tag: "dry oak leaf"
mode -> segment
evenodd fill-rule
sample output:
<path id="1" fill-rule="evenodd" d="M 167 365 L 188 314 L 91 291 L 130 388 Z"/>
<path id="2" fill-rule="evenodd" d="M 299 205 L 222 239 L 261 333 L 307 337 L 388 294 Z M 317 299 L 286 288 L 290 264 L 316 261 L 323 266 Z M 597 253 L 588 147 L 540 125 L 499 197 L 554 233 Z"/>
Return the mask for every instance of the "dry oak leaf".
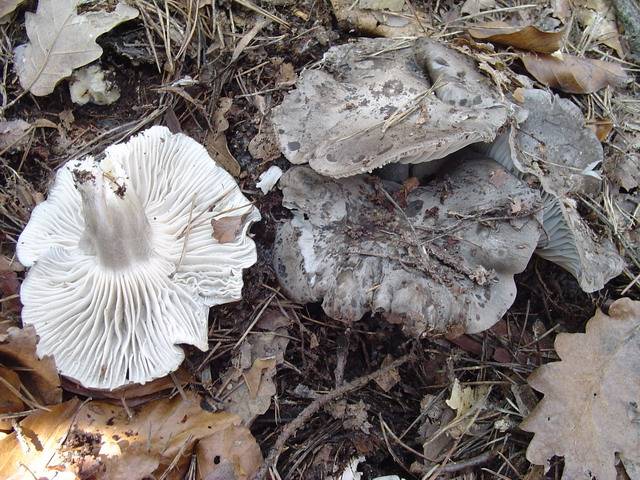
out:
<path id="1" fill-rule="evenodd" d="M 563 456 L 565 465 L 562 479 L 578 480 L 583 479 L 616 480 L 616 453 L 633 462 L 640 462 L 640 410 L 638 404 L 640 397 L 640 302 L 624 298 L 612 303 L 608 316 L 599 311 L 587 322 L 585 334 L 559 334 L 555 341 L 555 348 L 562 361 L 547 364 L 537 369 L 528 379 L 530 386 L 546 395 L 521 425 L 522 429 L 535 434 L 527 450 L 527 458 L 532 464 L 547 465 L 552 456 Z"/>
<path id="2" fill-rule="evenodd" d="M 610 0 L 577 0 L 575 4 L 576 10 L 576 16 L 579 24 L 585 28 L 586 32 L 595 42 L 603 44 L 615 50 L 619 57 L 623 58 L 624 52 L 621 43 L 616 20 L 616 9 Z"/>
<path id="3" fill-rule="evenodd" d="M 513 26 L 501 21 L 495 21 L 476 25 L 468 29 L 468 33 L 475 39 L 480 40 L 485 40 L 494 43 L 510 46 L 529 51 L 544 53 L 552 53 L 562 48 L 565 37 L 565 29 L 552 32 L 543 31 L 536 27 L 531 25 L 527 26 Z"/>
<path id="4" fill-rule="evenodd" d="M 549 55 L 521 54 L 521 58 L 526 69 L 541 83 L 552 88 L 557 88 L 568 93 L 584 94 L 594 92 L 608 86 L 620 87 L 625 85 L 631 80 L 622 67 L 618 64 L 594 59 L 577 57 L 572 55 L 563 54 L 562 59 Z"/>
<path id="5" fill-rule="evenodd" d="M 218 462 L 200 466 L 201 471 L 218 473 L 222 470 L 230 474 L 220 478 L 248 479 L 257 471 L 262 461 L 259 447 L 247 429 L 241 426 L 238 416 L 226 413 L 212 413 L 201 409 L 198 395 L 187 392 L 184 399 L 180 396 L 150 402 L 138 408 L 131 408 L 131 419 L 123 407 L 95 401 L 81 403 L 77 398 L 56 406 L 49 411 L 39 411 L 20 422 L 22 436 L 20 440 L 15 432 L 0 441 L 0 479 L 19 480 L 30 477 L 30 472 L 38 478 L 93 478 L 97 480 L 127 480 L 147 478 L 183 479 L 197 442 L 206 439 L 205 447 L 215 451 Z M 199 456 L 206 460 L 206 452 L 201 451 Z M 222 441 L 207 440 L 212 435 Z M 239 450 L 245 453 L 238 456 Z"/>
<path id="6" fill-rule="evenodd" d="M 59 404 L 62 400 L 61 382 L 52 356 L 45 356 L 40 360 L 36 354 L 37 336 L 34 328 L 30 326 L 23 329 L 13 327 L 9 328 L 5 334 L 0 335 L 0 364 L 5 367 L 17 373 L 23 390 L 27 390 L 34 401 L 44 405 Z"/>
<path id="7" fill-rule="evenodd" d="M 74 69 L 81 67 L 99 58 L 103 52 L 102 48 L 96 43 L 96 39 L 119 24 L 137 17 L 138 10 L 122 2 L 118 3 L 112 12 L 92 11 L 78 15 L 75 11 L 81 0 L 40 0 L 35 14 L 31 12 L 25 13 L 25 24 L 29 42 L 15 48 L 15 66 L 22 87 L 36 96 L 43 96 L 51 93 L 59 81 L 71 75 Z"/>

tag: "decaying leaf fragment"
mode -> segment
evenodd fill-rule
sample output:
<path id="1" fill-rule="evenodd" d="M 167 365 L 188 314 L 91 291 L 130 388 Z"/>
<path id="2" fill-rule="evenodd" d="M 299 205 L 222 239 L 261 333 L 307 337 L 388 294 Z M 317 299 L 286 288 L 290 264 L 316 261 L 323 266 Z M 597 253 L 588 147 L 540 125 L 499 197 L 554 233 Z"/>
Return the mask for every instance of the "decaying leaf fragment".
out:
<path id="1" fill-rule="evenodd" d="M 594 92 L 608 86 L 615 87 L 622 87 L 629 82 L 630 78 L 619 64 L 588 58 L 579 57 L 567 54 L 562 54 L 562 59 L 549 55 L 521 54 L 521 58 L 526 68 L 539 82 L 552 88 L 557 88 L 568 93 L 584 94 Z"/>
<path id="2" fill-rule="evenodd" d="M 607 316 L 599 310 L 588 323 L 584 334 L 559 334 L 555 341 L 555 348 L 562 361 L 547 364 L 537 369 L 528 379 L 529 385 L 544 394 L 543 399 L 520 427 L 535 434 L 527 450 L 527 459 L 536 465 L 547 465 L 552 456 L 563 456 L 565 462 L 563 479 L 579 480 L 583 479 L 616 480 L 616 453 L 633 462 L 640 462 L 640 411 L 638 405 L 640 394 L 640 384 L 637 380 L 640 369 L 640 302 L 624 298 L 612 303 Z"/>
<path id="3" fill-rule="evenodd" d="M 428 18 L 418 12 L 412 12 L 407 1 L 392 0 L 380 2 L 376 0 L 359 2 L 355 3 L 351 0 L 330 0 L 337 20 L 371 36 L 380 36 L 392 38 L 424 35 L 425 31 L 423 27 L 429 23 Z M 387 10 L 370 8 L 386 4 Z"/>
<path id="4" fill-rule="evenodd" d="M 610 0 L 577 0 L 575 4 L 577 20 L 595 42 L 606 45 L 616 51 L 617 55 L 622 58 L 624 53 L 621 43 L 616 21 L 616 10 L 613 4 Z"/>
<path id="5" fill-rule="evenodd" d="M 98 480 L 126 480 L 159 476 L 167 473 L 169 479 L 182 479 L 197 441 L 204 439 L 208 448 L 219 456 L 217 463 L 204 464 L 205 472 L 226 472 L 231 474 L 223 478 L 249 479 L 263 462 L 258 445 L 237 416 L 226 413 L 212 413 L 201 409 L 199 396 L 187 392 L 184 400 L 181 396 L 150 402 L 138 408 L 131 408 L 132 419 L 123 407 L 96 401 L 81 403 L 77 398 L 61 404 L 48 411 L 41 411 L 26 418 L 20 423 L 21 431 L 29 433 L 20 440 L 15 432 L 0 441 L 0 477 L 9 480 L 18 480 L 29 477 L 29 471 L 39 478 L 50 478 L 53 472 L 73 474 L 80 478 L 94 478 Z M 209 452 L 198 450 L 200 459 L 207 460 Z M 237 441 L 228 442 L 229 436 Z"/>
<path id="6" fill-rule="evenodd" d="M 432 330 L 443 332 L 454 329 L 478 332 L 488 328 L 500 319 L 516 297 L 513 275 L 526 267 L 540 234 L 538 194 L 513 176 L 507 176 L 499 188 L 490 182 L 490 177 L 503 168 L 487 159 L 463 162 L 423 187 L 419 187 L 406 194 L 404 208 L 388 198 L 400 191 L 401 185 L 381 182 L 377 177 L 360 176 L 336 180 L 321 176 L 307 167 L 291 168 L 280 180 L 284 205 L 292 211 L 294 217 L 278 228 L 273 261 L 280 283 L 290 296 L 301 303 L 321 301 L 324 311 L 331 317 L 348 321 L 358 321 L 366 312 L 380 312 L 389 322 L 400 323 L 410 334 L 419 335 Z M 512 201 L 519 201 L 522 208 L 517 214 L 511 213 Z"/>
<path id="7" fill-rule="evenodd" d="M 0 120 L 0 151 L 4 152 L 4 151 L 12 149 L 18 149 L 24 145 L 27 141 L 29 132 L 32 127 L 31 124 L 21 119 L 16 119 L 14 120 Z"/>
<path id="8" fill-rule="evenodd" d="M 30 402 L 25 406 L 32 408 L 60 403 L 62 399 L 62 392 L 60 379 L 53 358 L 49 356 L 39 359 L 36 353 L 37 337 L 34 327 L 28 327 L 21 329 L 12 326 L 6 333 L 0 336 L 0 364 L 10 372 L 15 373 L 17 383 L 14 384 L 21 393 L 23 398 Z M 14 376 L 10 374 L 6 376 L 0 374 L 4 378 L 10 378 Z M 6 385 L 0 385 L 0 389 L 5 389 Z"/>
<path id="9" fill-rule="evenodd" d="M 223 383 L 225 390 L 218 395 L 223 398 L 222 408 L 226 411 L 239 415 L 242 419 L 245 425 L 250 425 L 256 417 L 267 411 L 276 392 L 275 378 L 277 367 L 284 362 L 284 355 L 289 341 L 287 327 L 289 320 L 278 312 L 268 309 L 255 327 L 264 331 L 252 332 L 240 347 L 233 366 L 223 374 Z"/>
<path id="10" fill-rule="evenodd" d="M 238 177 L 241 172 L 241 168 L 238 162 L 229 150 L 225 133 L 229 126 L 226 116 L 233 103 L 233 99 L 228 97 L 221 97 L 218 102 L 218 107 L 215 112 L 213 118 L 213 129 L 207 135 L 205 141 L 205 146 L 208 152 L 215 161 L 234 177 Z"/>
<path id="11" fill-rule="evenodd" d="M 485 40 L 494 43 L 506 45 L 529 51 L 544 53 L 552 53 L 562 48 L 566 32 L 564 29 L 557 31 L 549 32 L 541 30 L 533 25 L 523 26 L 513 26 L 501 21 L 495 21 L 476 25 L 468 29 L 468 33 L 474 38 L 480 40 Z"/>
<path id="12" fill-rule="evenodd" d="M 306 163 L 323 175 L 339 178 L 373 170 L 393 162 L 412 164 L 437 160 L 474 142 L 491 141 L 507 119 L 507 109 L 497 96 L 488 80 L 479 73 L 470 59 L 436 41 L 421 37 L 415 43 L 382 39 L 360 39 L 356 42 L 331 48 L 324 56 L 325 70 L 306 70 L 301 74 L 296 90 L 289 93 L 280 106 L 276 107 L 272 118 L 282 151 L 291 162 L 297 164 Z"/>
<path id="13" fill-rule="evenodd" d="M 99 58 L 102 54 L 102 49 L 96 42 L 97 37 L 107 32 L 119 24 L 137 17 L 138 10 L 120 1 L 112 12 L 94 11 L 78 15 L 76 9 L 81 0 L 39 0 L 36 13 L 27 12 L 24 17 L 29 43 L 18 46 L 15 50 L 15 65 L 22 88 L 37 96 L 43 96 L 51 93 L 59 81 L 71 75 L 74 69 L 81 67 Z"/>
<path id="14" fill-rule="evenodd" d="M 461 8 L 460 13 L 464 15 L 474 15 L 484 10 L 495 8 L 496 4 L 496 0 L 466 0 Z"/>
<path id="15" fill-rule="evenodd" d="M 474 387 L 468 386 L 462 387 L 458 379 L 455 378 L 450 397 L 446 402 L 447 406 L 456 411 L 456 415 L 454 420 L 461 420 L 470 417 L 479 410 L 483 409 L 491 388 L 487 385 L 481 385 Z M 462 421 L 449 429 L 449 433 L 455 437 L 460 437 L 467 431 L 469 422 Z"/>
<path id="16" fill-rule="evenodd" d="M 238 236 L 241 232 L 247 215 L 239 215 L 235 216 L 231 215 L 224 217 L 212 219 L 213 237 L 220 243 L 229 243 L 235 241 Z"/>

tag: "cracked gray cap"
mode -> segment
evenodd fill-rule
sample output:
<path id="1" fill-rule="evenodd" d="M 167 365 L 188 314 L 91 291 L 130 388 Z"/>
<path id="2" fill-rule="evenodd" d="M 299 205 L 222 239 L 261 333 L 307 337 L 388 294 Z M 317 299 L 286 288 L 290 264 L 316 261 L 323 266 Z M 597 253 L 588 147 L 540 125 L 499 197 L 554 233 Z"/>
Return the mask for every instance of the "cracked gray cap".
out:
<path id="1" fill-rule="evenodd" d="M 34 325 L 39 336 L 38 355 L 53 355 L 60 372 L 90 388 L 113 389 L 131 382 L 143 383 L 175 371 L 185 356 L 178 344 L 190 344 L 206 351 L 208 310 L 210 306 L 241 299 L 242 270 L 256 262 L 256 247 L 247 234 L 250 224 L 260 218 L 260 214 L 243 195 L 232 177 L 209 157 L 204 147 L 185 135 L 173 135 L 165 127 L 152 127 L 125 143 L 108 147 L 101 162 L 90 157 L 80 161 L 72 160 L 60 168 L 47 200 L 36 207 L 27 226 L 18 240 L 17 255 L 22 264 L 31 267 L 21 289 L 23 323 Z M 243 223 L 235 239 L 227 243 L 219 243 L 213 238 L 212 219 L 221 217 L 242 215 Z"/>
<path id="2" fill-rule="evenodd" d="M 380 39 L 360 39 L 353 43 L 332 47 L 324 56 L 324 70 L 307 70 L 301 74 L 295 90 L 287 94 L 282 104 L 274 109 L 272 120 L 283 153 L 294 164 L 308 163 L 315 170 L 324 175 L 339 178 L 367 172 L 393 162 L 420 163 L 440 159 L 474 142 L 491 141 L 507 118 L 507 107 L 499 100 L 485 77 L 478 73 L 472 60 L 462 54 L 429 39 L 421 39 L 415 42 Z"/>
<path id="3" fill-rule="evenodd" d="M 292 298 L 300 302 L 322 301 L 323 308 L 330 317 L 357 322 L 366 312 L 380 312 L 390 322 L 401 323 L 410 334 L 419 335 L 429 331 L 464 330 L 471 333 L 485 330 L 499 320 L 515 299 L 516 290 L 513 275 L 524 270 L 538 241 L 540 231 L 540 196 L 492 160 L 466 161 L 427 185 L 410 192 L 401 211 L 402 196 L 397 184 L 383 183 L 376 177 L 364 175 L 336 180 L 322 176 L 307 167 L 295 167 L 284 174 L 279 183 L 284 195 L 283 204 L 293 212 L 293 218 L 279 226 L 274 253 L 275 267 L 280 283 Z M 387 195 L 396 195 L 397 201 L 389 201 Z"/>

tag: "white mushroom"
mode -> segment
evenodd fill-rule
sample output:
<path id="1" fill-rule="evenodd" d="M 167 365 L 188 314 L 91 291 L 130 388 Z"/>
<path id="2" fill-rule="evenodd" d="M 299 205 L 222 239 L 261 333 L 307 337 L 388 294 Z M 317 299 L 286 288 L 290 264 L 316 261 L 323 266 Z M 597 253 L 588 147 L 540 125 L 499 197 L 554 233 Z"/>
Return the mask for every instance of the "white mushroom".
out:
<path id="1" fill-rule="evenodd" d="M 260 214 L 244 197 L 232 177 L 209 157 L 204 147 L 187 136 L 171 133 L 165 127 L 152 127 L 126 143 L 108 147 L 101 161 L 92 157 L 68 162 L 58 173 L 47 200 L 35 208 L 28 224 L 18 241 L 17 254 L 22 264 L 31 268 L 21 288 L 23 323 L 34 325 L 39 336 L 38 355 L 53 355 L 60 372 L 91 388 L 115 388 L 131 382 L 144 383 L 175 370 L 185 356 L 178 344 L 190 344 L 206 351 L 208 307 L 241 298 L 242 270 L 256 262 L 256 247 L 247 234 L 249 224 L 260 219 Z M 241 216 L 243 224 L 232 241 L 220 243 L 212 237 L 212 220 L 227 216 Z"/>

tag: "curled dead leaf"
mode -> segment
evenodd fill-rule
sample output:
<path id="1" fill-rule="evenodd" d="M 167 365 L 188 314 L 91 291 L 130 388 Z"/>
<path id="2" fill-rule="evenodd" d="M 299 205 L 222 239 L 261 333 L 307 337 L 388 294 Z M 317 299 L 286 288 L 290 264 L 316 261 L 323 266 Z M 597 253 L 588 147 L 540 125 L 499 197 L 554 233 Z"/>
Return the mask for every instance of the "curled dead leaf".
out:
<path id="1" fill-rule="evenodd" d="M 205 146 L 210 156 L 221 166 L 234 177 L 239 177 L 241 168 L 237 161 L 230 152 L 228 146 L 225 133 L 229 126 L 226 116 L 233 103 L 233 99 L 226 97 L 219 98 L 218 107 L 213 116 L 213 129 L 207 135 L 205 139 Z"/>
<path id="2" fill-rule="evenodd" d="M 565 465 L 562 479 L 581 479 L 616 480 L 616 453 L 634 462 L 640 462 L 640 431 L 638 401 L 640 397 L 640 384 L 637 380 L 640 366 L 640 302 L 624 298 L 612 303 L 607 315 L 598 310 L 587 324 L 585 333 L 572 334 L 562 333 L 556 337 L 555 348 L 561 361 L 547 364 L 537 369 L 528 379 L 529 384 L 545 396 L 521 425 L 522 429 L 535 434 L 527 450 L 527 460 L 538 465 L 546 465 L 553 456 L 564 456 Z"/>
<path id="3" fill-rule="evenodd" d="M 406 1 L 401 11 L 383 11 L 364 8 L 360 8 L 360 1 L 356 4 L 351 0 L 330 0 L 337 20 L 371 36 L 381 36 L 391 38 L 425 35 L 424 26 L 429 24 L 428 18 L 423 14 L 412 12 Z"/>
<path id="4" fill-rule="evenodd" d="M 123 407 L 95 401 L 81 403 L 76 398 L 52 408 L 29 416 L 20 423 L 22 439 L 15 432 L 0 441 L 0 478 L 11 480 L 24 479 L 30 472 L 38 478 L 49 478 L 52 472 L 67 472 L 81 478 L 94 478 L 98 480 L 126 480 L 161 476 L 168 479 L 182 479 L 188 466 L 192 451 L 200 440 L 207 439 L 198 449 L 199 458 L 207 459 L 210 452 L 214 452 L 218 462 L 212 461 L 199 466 L 200 471 L 208 473 L 206 478 L 223 478 L 248 479 L 256 472 L 262 461 L 258 445 L 236 415 L 225 413 L 212 413 L 201 409 L 199 396 L 187 392 L 184 397 L 154 401 L 132 410 L 132 418 Z M 207 476 L 226 471 L 227 476 Z"/>
<path id="5" fill-rule="evenodd" d="M 278 312 L 266 310 L 266 322 L 259 321 L 255 328 L 265 328 L 269 331 L 253 332 L 242 344 L 234 361 L 234 365 L 223 374 L 222 384 L 227 388 L 217 394 L 223 398 L 222 408 L 226 411 L 234 413 L 241 417 L 246 425 L 251 424 L 256 417 L 266 412 L 271 404 L 272 397 L 276 394 L 275 378 L 277 367 L 284 362 L 284 355 L 289 341 L 287 327 L 289 320 Z"/>
<path id="6" fill-rule="evenodd" d="M 102 389 L 90 389 L 85 387 L 69 378 L 62 377 L 62 386 L 65 391 L 91 398 L 95 400 L 103 400 L 109 402 L 115 402 L 119 404 L 126 400 L 127 406 L 134 407 L 147 402 L 158 398 L 163 395 L 163 392 L 179 387 L 185 387 L 193 379 L 187 371 L 182 367 L 169 375 L 159 378 L 153 380 L 144 384 L 140 384 L 132 383 L 112 390 Z"/>
<path id="7" fill-rule="evenodd" d="M 610 0 L 578 0 L 575 2 L 576 12 L 576 18 L 585 31 L 594 42 L 604 44 L 616 51 L 619 57 L 623 58 L 624 52 L 621 43 L 616 20 L 616 12 L 614 6 Z"/>
<path id="8" fill-rule="evenodd" d="M 49 356 L 39 359 L 36 352 L 37 338 L 34 327 L 29 327 L 22 329 L 13 327 L 8 329 L 7 333 L 0 336 L 0 364 L 18 374 L 22 392 L 27 391 L 30 398 L 38 404 L 43 405 L 52 405 L 62 402 L 62 391 L 60 387 L 60 379 L 53 358 Z M 31 404 L 32 408 L 37 405 Z"/>
<path id="9" fill-rule="evenodd" d="M 594 59 L 577 57 L 572 55 L 563 54 L 562 59 L 549 55 L 521 54 L 521 58 L 527 70 L 540 82 L 552 88 L 557 88 L 568 93 L 586 94 L 594 92 L 608 86 L 615 87 L 623 87 L 631 80 L 621 65 Z"/>
<path id="10" fill-rule="evenodd" d="M 514 47 L 525 50 L 542 53 L 552 53 L 562 48 L 565 37 L 565 29 L 553 32 L 543 31 L 536 27 L 531 25 L 525 26 L 513 26 L 501 21 L 495 21 L 476 25 L 468 29 L 468 33 L 475 39 L 480 40 L 485 40 L 490 42 Z"/>

